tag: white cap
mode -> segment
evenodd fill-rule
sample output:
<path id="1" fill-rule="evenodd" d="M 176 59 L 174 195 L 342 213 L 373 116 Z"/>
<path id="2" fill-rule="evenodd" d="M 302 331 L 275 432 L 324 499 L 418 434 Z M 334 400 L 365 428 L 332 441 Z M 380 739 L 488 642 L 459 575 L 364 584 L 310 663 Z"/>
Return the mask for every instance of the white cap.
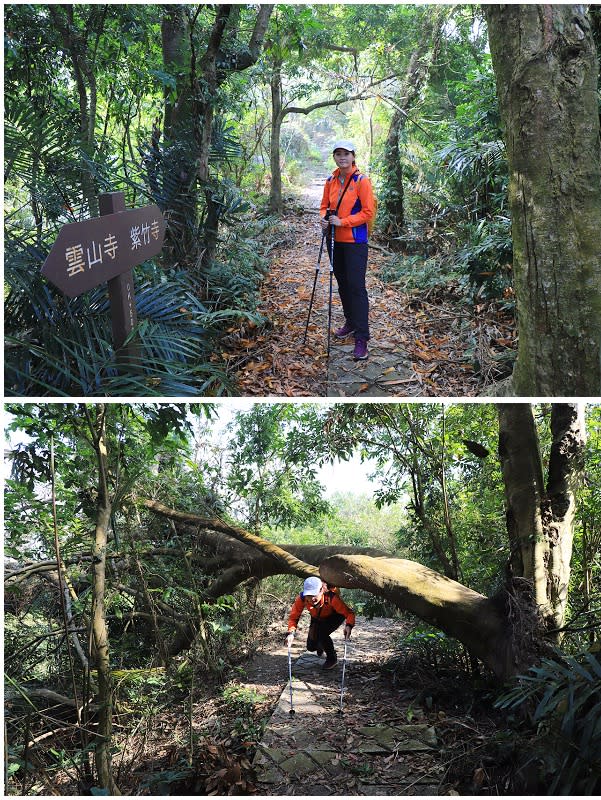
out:
<path id="1" fill-rule="evenodd" d="M 335 142 L 333 146 L 332 151 L 333 152 L 337 149 L 342 149 L 355 153 L 355 146 L 352 141 L 346 140 L 340 140 Z"/>
<path id="2" fill-rule="evenodd" d="M 304 595 L 310 595 L 314 596 L 320 593 L 322 588 L 322 582 L 320 578 L 316 577 L 309 577 L 304 581 L 303 592 Z"/>

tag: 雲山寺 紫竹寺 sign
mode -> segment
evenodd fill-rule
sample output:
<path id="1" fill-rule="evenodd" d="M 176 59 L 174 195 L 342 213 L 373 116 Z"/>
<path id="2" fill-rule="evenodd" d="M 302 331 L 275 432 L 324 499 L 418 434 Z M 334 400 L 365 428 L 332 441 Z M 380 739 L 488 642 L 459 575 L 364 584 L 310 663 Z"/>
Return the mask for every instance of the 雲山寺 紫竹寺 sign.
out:
<path id="1" fill-rule="evenodd" d="M 158 206 L 152 205 L 142 208 L 125 210 L 63 226 L 41 270 L 42 274 L 68 297 L 75 297 L 130 270 L 136 265 L 158 254 L 162 248 L 165 231 L 164 219 Z"/>

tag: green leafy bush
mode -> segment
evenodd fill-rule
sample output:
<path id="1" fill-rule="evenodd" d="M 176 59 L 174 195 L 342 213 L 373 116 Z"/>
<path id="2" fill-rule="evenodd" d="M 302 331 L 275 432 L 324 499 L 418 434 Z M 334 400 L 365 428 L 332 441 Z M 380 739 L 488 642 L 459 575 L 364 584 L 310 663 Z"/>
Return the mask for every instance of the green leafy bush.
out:
<path id="1" fill-rule="evenodd" d="M 543 772 L 540 779 L 549 786 L 548 794 L 571 795 L 575 794 L 594 795 L 601 792 L 601 664 L 596 654 L 586 652 L 572 658 L 558 653 L 556 659 L 544 658 L 539 666 L 532 667 L 527 674 L 518 677 L 518 684 L 500 697 L 495 704 L 497 708 L 529 710 L 534 703 L 531 721 L 535 733 L 532 741 L 533 757 L 540 760 Z"/>

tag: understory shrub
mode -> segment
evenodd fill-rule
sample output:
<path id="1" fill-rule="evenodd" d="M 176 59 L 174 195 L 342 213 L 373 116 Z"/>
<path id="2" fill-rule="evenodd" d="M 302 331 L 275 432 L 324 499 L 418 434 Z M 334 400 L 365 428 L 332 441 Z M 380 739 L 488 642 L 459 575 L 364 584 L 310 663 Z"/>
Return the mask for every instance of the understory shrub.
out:
<path id="1" fill-rule="evenodd" d="M 529 758 L 538 762 L 540 783 L 548 787 L 548 795 L 598 795 L 601 791 L 601 666 L 597 653 L 587 652 L 571 657 L 557 652 L 556 658 L 546 658 L 524 675 L 518 676 L 516 685 L 500 697 L 496 703 L 497 708 L 523 712 L 527 719 Z"/>

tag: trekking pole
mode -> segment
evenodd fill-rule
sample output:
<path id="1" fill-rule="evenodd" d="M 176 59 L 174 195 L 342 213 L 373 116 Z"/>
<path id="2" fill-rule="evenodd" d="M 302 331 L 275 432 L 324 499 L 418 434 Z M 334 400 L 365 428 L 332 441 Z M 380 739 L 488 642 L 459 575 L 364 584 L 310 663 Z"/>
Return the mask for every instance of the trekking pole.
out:
<path id="1" fill-rule="evenodd" d="M 341 684 L 340 707 L 338 713 L 343 715 L 343 697 L 344 689 L 345 675 L 347 656 L 347 641 L 345 638 L 344 645 L 343 665 L 342 674 Z"/>
<path id="2" fill-rule="evenodd" d="M 315 294 L 317 281 L 320 269 L 321 260 L 326 236 L 327 229 L 322 232 L 322 238 L 316 267 L 312 291 L 304 334 L 303 343 L 305 345 L 307 336 L 309 323 Z"/>
<path id="3" fill-rule="evenodd" d="M 329 275 L 329 294 L 328 317 L 327 344 L 327 379 L 329 384 L 329 366 L 330 350 L 331 330 L 332 308 L 333 273 L 334 253 L 334 242 L 335 232 L 333 226 L 330 224 L 331 238 L 330 268 Z"/>
<path id="4" fill-rule="evenodd" d="M 288 648 L 288 659 L 289 675 L 290 707 L 289 714 L 294 715 L 295 711 L 293 707 L 292 678 L 292 666 L 291 647 L 289 643 Z"/>

